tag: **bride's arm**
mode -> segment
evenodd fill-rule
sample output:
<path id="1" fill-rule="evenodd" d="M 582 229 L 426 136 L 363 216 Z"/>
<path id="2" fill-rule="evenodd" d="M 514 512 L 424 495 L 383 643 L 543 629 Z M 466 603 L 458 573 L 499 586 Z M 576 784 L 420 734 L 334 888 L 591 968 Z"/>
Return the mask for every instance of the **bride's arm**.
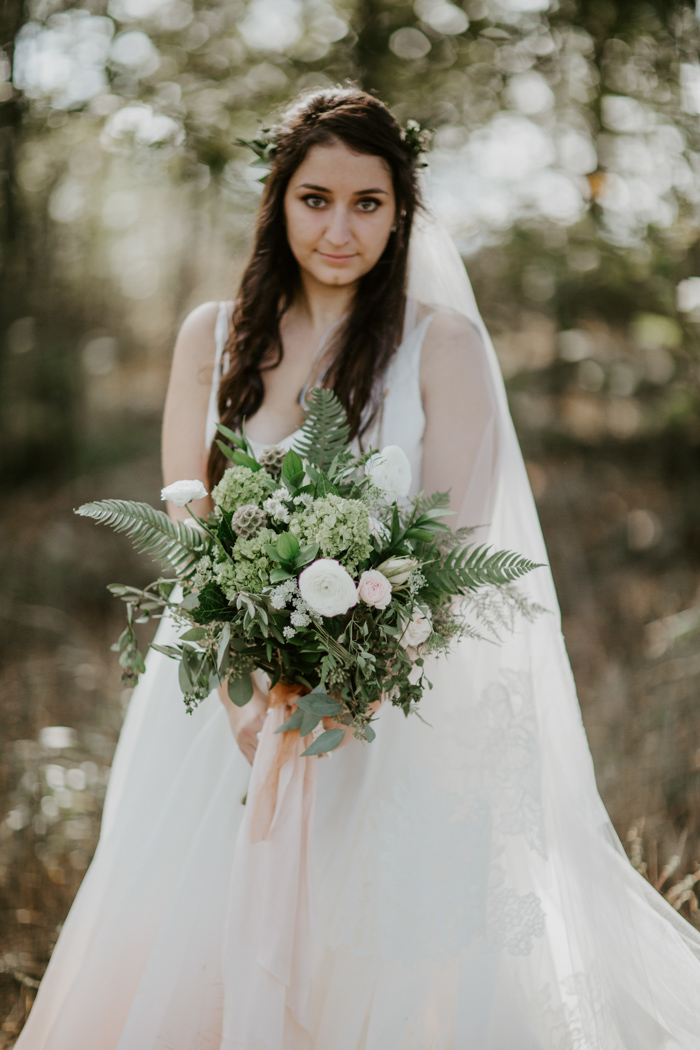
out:
<path id="1" fill-rule="evenodd" d="M 212 379 L 215 350 L 215 327 L 218 310 L 218 303 L 206 303 L 192 311 L 185 320 L 177 336 L 164 413 L 162 447 L 163 478 L 165 485 L 184 479 L 206 480 L 207 450 L 204 445 L 206 420 Z M 244 708 L 238 708 L 230 700 L 224 686 L 218 691 L 239 747 L 251 764 L 257 745 L 257 733 L 261 730 L 267 707 L 267 697 L 254 680 L 254 696 Z M 212 508 L 211 499 L 190 503 L 193 511 L 200 517 L 208 515 Z M 172 519 L 189 519 L 187 510 L 168 503 L 168 512 Z"/>
<path id="2" fill-rule="evenodd" d="M 219 304 L 211 302 L 199 306 L 188 315 L 181 328 L 176 341 L 164 412 L 162 439 L 162 462 L 164 486 L 180 480 L 206 479 L 207 451 L 205 447 L 205 429 L 215 353 L 215 325 Z M 194 502 L 189 506 L 200 517 L 207 515 L 212 509 L 211 501 L 207 499 Z M 187 510 L 168 503 L 168 512 L 171 518 L 184 520 L 190 517 Z"/>
<path id="3" fill-rule="evenodd" d="M 467 525 L 476 526 L 488 524 L 493 508 L 495 468 L 498 451 L 497 414 L 495 397 L 485 350 L 477 331 L 465 317 L 455 313 L 444 313 L 434 317 L 426 334 L 421 355 L 420 376 L 421 395 L 426 419 L 423 447 L 423 468 L 422 487 L 425 493 L 451 490 L 450 508 L 457 513 L 445 519 L 450 528 Z"/>

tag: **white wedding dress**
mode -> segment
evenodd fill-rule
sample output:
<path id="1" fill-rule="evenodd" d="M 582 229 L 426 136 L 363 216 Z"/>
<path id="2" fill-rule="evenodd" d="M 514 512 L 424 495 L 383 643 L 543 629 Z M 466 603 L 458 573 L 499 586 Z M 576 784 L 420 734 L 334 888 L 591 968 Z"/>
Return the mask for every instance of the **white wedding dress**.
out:
<path id="1" fill-rule="evenodd" d="M 435 685 L 421 703 L 424 722 L 383 705 L 372 745 L 353 744 L 319 761 L 313 846 L 315 924 L 309 1002 L 311 1033 L 243 1044 L 228 1037 L 230 1019 L 245 1008 L 237 982 L 227 979 L 237 947 L 225 936 L 236 885 L 231 873 L 250 770 L 236 745 L 219 698 L 214 694 L 189 717 L 184 710 L 174 662 L 153 650 L 131 703 L 114 762 L 98 849 L 59 940 L 17 1050 L 344 1050 L 700 1050 L 700 936 L 633 870 L 599 800 L 548 570 L 540 569 L 526 579 L 527 594 L 549 610 L 532 625 L 522 622 L 501 646 L 467 640 L 450 658 L 431 663 L 428 675 Z M 479 327 L 485 349 L 474 370 L 490 405 L 460 523 L 481 523 L 488 508 L 488 541 L 543 562 L 547 559 L 491 344 L 482 326 L 455 250 L 434 229 L 414 238 L 411 283 L 423 302 L 458 311 Z M 406 334 L 384 385 L 385 398 L 371 444 L 399 444 L 412 462 L 415 491 L 420 488 L 424 417 L 418 379 L 422 343 L 433 313 L 416 324 L 408 316 Z M 167 642 L 174 631 L 164 621 L 158 639 Z M 226 318 L 216 326 L 220 354 Z"/>

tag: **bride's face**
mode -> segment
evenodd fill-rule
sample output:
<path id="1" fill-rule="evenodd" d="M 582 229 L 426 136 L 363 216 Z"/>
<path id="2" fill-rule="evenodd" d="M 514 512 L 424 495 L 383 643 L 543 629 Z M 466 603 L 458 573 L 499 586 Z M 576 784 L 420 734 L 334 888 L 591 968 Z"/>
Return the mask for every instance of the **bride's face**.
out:
<path id="1" fill-rule="evenodd" d="M 323 285 L 344 286 L 352 284 L 372 269 L 383 253 L 395 221 L 396 208 L 391 174 L 388 164 L 379 156 L 355 153 L 344 144 L 338 141 L 328 145 L 317 145 L 311 148 L 289 182 L 284 201 L 287 236 L 290 247 L 302 271 Z"/>

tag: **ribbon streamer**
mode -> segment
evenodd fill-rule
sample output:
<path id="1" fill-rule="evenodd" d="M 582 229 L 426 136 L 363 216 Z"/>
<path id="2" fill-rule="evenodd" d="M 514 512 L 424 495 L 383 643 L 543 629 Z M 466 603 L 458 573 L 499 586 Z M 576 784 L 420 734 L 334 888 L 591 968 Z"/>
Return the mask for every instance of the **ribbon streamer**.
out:
<path id="1" fill-rule="evenodd" d="M 313 1050 L 308 998 L 312 961 L 312 902 L 311 837 L 317 769 L 316 758 L 301 758 L 311 738 L 300 738 L 299 730 L 275 733 L 297 708 L 294 700 L 308 692 L 304 687 L 280 683 L 270 691 L 268 710 L 253 764 L 246 808 L 235 849 L 224 942 L 222 974 L 226 986 L 237 991 L 225 1000 L 231 1004 L 224 1013 L 221 1049 L 228 1050 Z"/>

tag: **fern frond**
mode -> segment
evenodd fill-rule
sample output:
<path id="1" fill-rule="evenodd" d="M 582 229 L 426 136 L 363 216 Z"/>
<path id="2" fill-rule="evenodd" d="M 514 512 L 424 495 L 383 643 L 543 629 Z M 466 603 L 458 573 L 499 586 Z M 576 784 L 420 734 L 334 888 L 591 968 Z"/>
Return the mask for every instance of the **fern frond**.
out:
<path id="1" fill-rule="evenodd" d="M 437 583 L 445 592 L 457 593 L 486 585 L 500 586 L 512 583 L 533 570 L 542 566 L 510 551 L 492 551 L 490 547 L 482 545 L 475 548 L 468 547 L 450 551 L 441 568 L 431 571 L 432 582 Z"/>
<path id="2" fill-rule="evenodd" d="M 138 551 L 150 554 L 153 558 L 168 561 L 178 575 L 184 577 L 193 572 L 199 558 L 208 550 L 209 539 L 180 522 L 174 522 L 162 511 L 152 508 L 149 504 L 131 501 L 107 499 L 85 504 L 78 508 L 75 513 L 109 526 L 118 532 L 126 533 Z"/>
<path id="3" fill-rule="evenodd" d="M 450 500 L 450 490 L 443 492 L 435 492 L 428 496 L 420 495 L 416 502 L 416 513 L 419 515 L 436 508 L 448 508 Z"/>
<path id="4" fill-rule="evenodd" d="M 314 388 L 308 393 L 305 422 L 294 444 L 297 452 L 325 472 L 331 465 L 335 456 L 342 452 L 349 443 L 349 430 L 345 410 L 333 391 L 322 388 Z"/>

